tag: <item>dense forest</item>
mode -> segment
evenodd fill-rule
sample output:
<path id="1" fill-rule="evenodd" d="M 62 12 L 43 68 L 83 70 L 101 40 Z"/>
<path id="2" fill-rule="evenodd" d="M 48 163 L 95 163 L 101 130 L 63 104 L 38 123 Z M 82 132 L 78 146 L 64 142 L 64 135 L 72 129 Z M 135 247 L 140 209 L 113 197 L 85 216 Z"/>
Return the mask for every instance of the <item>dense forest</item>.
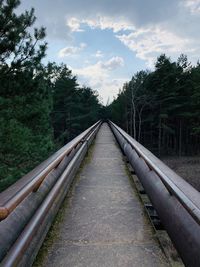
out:
<path id="1" fill-rule="evenodd" d="M 166 155 L 179 155 L 179 156 L 199 154 L 200 150 L 200 63 L 193 67 L 187 58 L 187 56 L 182 54 L 175 63 L 163 54 L 157 60 L 154 71 L 141 71 L 135 74 L 130 81 L 124 84 L 123 88 L 119 93 L 117 97 L 107 108 L 107 113 L 110 118 L 137 140 L 143 144 L 159 156 Z"/>
<path id="2" fill-rule="evenodd" d="M 0 3 L 0 190 L 2 190 L 12 183 L 47 157 L 57 149 L 98 120 L 101 107 L 99 103 L 97 93 L 89 88 L 83 88 L 77 83 L 77 79 L 67 67 L 65 64 L 48 63 L 47 65 L 42 64 L 47 48 L 47 44 L 45 41 L 45 30 L 43 27 L 39 29 L 33 27 L 35 21 L 34 8 L 17 16 L 16 9 L 20 5 L 20 0 L 1 0 Z"/>

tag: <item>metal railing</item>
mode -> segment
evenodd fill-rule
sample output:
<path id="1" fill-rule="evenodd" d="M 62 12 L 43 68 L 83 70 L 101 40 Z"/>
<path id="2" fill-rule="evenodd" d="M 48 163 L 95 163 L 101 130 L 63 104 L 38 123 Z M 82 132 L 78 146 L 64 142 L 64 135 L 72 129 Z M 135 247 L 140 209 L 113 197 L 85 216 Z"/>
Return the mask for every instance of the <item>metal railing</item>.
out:
<path id="1" fill-rule="evenodd" d="M 6 190 L 0 194 L 0 221 L 6 218 L 30 193 L 37 190 L 45 178 L 52 170 L 58 166 L 65 156 L 70 154 L 72 150 L 76 148 L 95 128 L 100 123 L 98 122 L 86 130 L 70 142 L 63 147 L 49 158 L 43 162 L 33 170 L 16 182 L 16 183 L 12 185 Z"/>
<path id="2" fill-rule="evenodd" d="M 0 266 L 4 267 L 23 266 L 30 266 L 45 237 L 48 230 L 67 192 L 75 174 L 88 148 L 95 136 L 101 124 L 101 120 L 82 133 L 13 185 L 0 194 L 0 262 Z M 200 247 L 200 193 L 169 168 L 149 151 L 130 136 L 113 122 L 109 121 L 109 124 L 115 136 L 142 184 L 168 233 L 179 253 L 185 265 L 195 267 L 200 266 L 200 259 L 199 255 Z"/>
<path id="3" fill-rule="evenodd" d="M 43 239 L 44 239 L 54 217 L 67 193 L 74 176 L 81 162 L 97 132 L 102 122 L 99 121 L 78 136 L 29 173 L 19 180 L 14 184 L 0 194 L 0 221 L 0 266 L 8 267 L 15 266 L 30 266 L 34 259 L 36 253 L 39 249 Z"/>
<path id="4" fill-rule="evenodd" d="M 200 193 L 188 183 L 179 176 L 154 155 L 114 123 L 109 120 L 109 124 L 122 149 L 136 173 L 150 199 L 160 218 L 168 233 L 179 253 L 183 261 L 186 266 L 200 266 L 200 259 L 199 255 L 200 247 Z"/>

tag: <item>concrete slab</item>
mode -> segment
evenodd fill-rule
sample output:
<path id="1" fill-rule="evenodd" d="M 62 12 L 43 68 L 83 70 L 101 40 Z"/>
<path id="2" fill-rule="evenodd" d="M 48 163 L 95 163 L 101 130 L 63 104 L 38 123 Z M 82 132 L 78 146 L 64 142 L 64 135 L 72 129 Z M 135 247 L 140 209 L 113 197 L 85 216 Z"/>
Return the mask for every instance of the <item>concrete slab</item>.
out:
<path id="1" fill-rule="evenodd" d="M 131 184 L 123 159 L 123 156 L 116 142 L 114 137 L 107 124 L 103 124 L 98 134 L 90 156 L 90 160 L 86 160 L 86 163 L 79 174 L 79 178 L 76 183 L 70 196 L 66 198 L 65 202 L 66 210 L 62 210 L 62 218 L 59 223 L 53 225 L 53 229 L 56 234 L 52 242 L 48 242 L 48 237 L 46 242 L 48 246 L 44 244 L 44 249 L 43 247 L 34 266 L 66 266 L 73 267 L 77 266 L 92 267 L 98 266 L 115 267 L 120 266 L 124 267 L 133 266 L 168 266 L 168 263 L 161 249 L 157 240 L 154 236 L 154 232 L 145 213 L 137 195 Z"/>
<path id="2" fill-rule="evenodd" d="M 110 243 L 109 245 L 98 243 L 94 244 L 85 245 L 81 244 L 76 244 L 57 247 L 57 250 L 51 250 L 48 256 L 48 261 L 46 266 L 51 267 L 57 266 L 64 267 L 68 266 L 79 267 L 85 266 L 86 267 L 145 267 L 149 266 L 154 267 L 165 267 L 166 265 L 163 259 L 163 256 L 157 246 L 147 245 L 137 245 L 129 243 L 119 243 L 121 244 Z"/>

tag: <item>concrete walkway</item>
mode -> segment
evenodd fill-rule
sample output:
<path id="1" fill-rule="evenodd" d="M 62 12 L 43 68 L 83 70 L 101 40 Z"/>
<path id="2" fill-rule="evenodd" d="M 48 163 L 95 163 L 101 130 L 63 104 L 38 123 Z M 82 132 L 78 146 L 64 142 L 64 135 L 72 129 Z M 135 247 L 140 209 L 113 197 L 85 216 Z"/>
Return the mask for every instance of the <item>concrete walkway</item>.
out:
<path id="1" fill-rule="evenodd" d="M 61 267 L 59 266 L 74 267 L 105 267 L 130 267 L 135 266 L 139 267 L 146 266 L 159 267 L 168 265 L 156 239 L 154 237 L 154 233 L 146 215 L 135 191 L 131 185 L 121 152 L 112 133 L 107 125 L 103 124 L 98 134 L 90 156 L 86 161 L 79 175 L 80 176 L 74 187 L 70 197 L 66 198 L 64 205 L 60 222 L 55 223 L 53 227 L 53 233 L 56 233 L 52 240 L 47 240 L 38 257 L 36 266 Z"/>

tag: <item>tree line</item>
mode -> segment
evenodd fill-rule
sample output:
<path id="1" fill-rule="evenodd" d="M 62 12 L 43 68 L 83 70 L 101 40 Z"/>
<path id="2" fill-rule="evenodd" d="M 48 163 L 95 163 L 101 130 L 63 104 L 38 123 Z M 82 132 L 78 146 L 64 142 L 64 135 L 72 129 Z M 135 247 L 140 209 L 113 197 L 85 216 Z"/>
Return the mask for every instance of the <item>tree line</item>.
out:
<path id="1" fill-rule="evenodd" d="M 155 64 L 155 71 L 150 71 L 146 70 L 137 72 L 129 82 L 125 83 L 115 100 L 107 107 L 107 113 L 110 118 L 124 129 L 132 136 L 151 150 L 158 155 L 194 155 L 199 154 L 200 150 L 200 64 L 199 62 L 194 66 L 189 62 L 186 55 L 181 54 L 177 61 L 173 61 L 163 53 L 158 58 Z"/>
<path id="2" fill-rule="evenodd" d="M 47 44 L 45 41 L 45 28 L 33 28 L 36 18 L 34 14 L 34 9 L 30 10 L 18 15 L 16 9 L 20 4 L 20 0 L 0 0 L 0 192 L 46 158 L 57 149 L 66 143 L 99 119 L 101 106 L 98 100 L 98 95 L 90 88 L 86 87 L 82 87 L 78 84 L 77 79 L 68 68 L 65 64 L 58 65 L 54 63 L 43 64 L 43 60 L 46 54 L 47 48 Z"/>

